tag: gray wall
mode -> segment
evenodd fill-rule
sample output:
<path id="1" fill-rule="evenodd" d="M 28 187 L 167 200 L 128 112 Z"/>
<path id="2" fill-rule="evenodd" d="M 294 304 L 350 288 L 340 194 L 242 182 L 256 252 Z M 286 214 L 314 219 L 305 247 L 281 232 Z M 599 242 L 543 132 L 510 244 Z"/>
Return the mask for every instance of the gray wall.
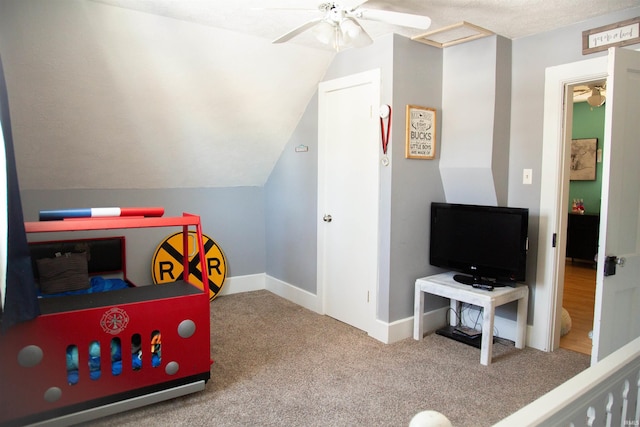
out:
<path id="1" fill-rule="evenodd" d="M 165 216 L 180 216 L 184 212 L 200 215 L 204 233 L 216 242 L 224 253 L 227 264 L 227 277 L 264 273 L 266 264 L 265 253 L 264 189 L 260 187 L 234 187 L 230 188 L 134 190 L 22 190 L 21 194 L 25 221 L 38 221 L 39 210 L 119 206 L 160 206 L 165 208 Z M 151 284 L 151 260 L 156 247 L 167 236 L 181 230 L 175 227 L 138 230 L 117 230 L 88 232 L 29 234 L 29 240 L 54 240 L 58 239 L 114 235 L 123 235 L 127 237 L 127 262 L 129 278 L 138 285 Z"/>
<path id="2" fill-rule="evenodd" d="M 443 50 L 396 36 L 394 40 L 393 97 L 394 116 L 392 134 L 393 142 L 390 148 L 393 155 L 391 185 L 391 193 L 386 200 L 390 200 L 391 226 L 389 251 L 390 263 L 388 313 L 381 311 L 378 318 L 388 322 L 413 316 L 414 284 L 416 279 L 441 272 L 429 264 L 430 203 L 434 201 L 441 202 L 445 200 L 439 169 L 439 150 L 442 145 L 442 115 Z M 407 104 L 436 108 L 436 158 L 432 160 L 405 159 L 406 109 Z M 428 298 L 426 311 L 443 305 L 443 301 Z"/>
<path id="3" fill-rule="evenodd" d="M 442 50 L 412 41 L 404 37 L 391 35 L 377 40 L 375 44 L 367 48 L 347 51 L 337 55 L 323 80 L 330 80 L 373 69 L 380 68 L 382 79 L 381 103 L 392 105 L 392 124 L 388 155 L 391 160 L 390 166 L 380 165 L 380 197 L 379 216 L 380 230 L 378 318 L 387 322 L 412 315 L 414 284 L 416 278 L 437 272 L 428 263 L 428 244 L 429 208 L 431 200 L 444 201 L 438 169 L 438 160 L 426 161 L 405 159 L 405 105 L 410 104 L 429 106 L 441 111 Z M 317 291 L 316 275 L 317 243 L 317 98 L 313 98 L 266 185 L 266 218 L 267 274 L 313 293 Z M 300 145 L 309 146 L 309 152 L 296 153 L 295 148 Z"/>
<path id="4" fill-rule="evenodd" d="M 498 205 L 506 205 L 508 201 L 509 152 L 510 140 L 511 91 L 511 81 L 512 71 L 511 67 L 512 57 L 512 45 L 511 40 L 498 36 L 496 38 L 496 49 L 497 53 L 496 62 L 495 85 L 495 94 L 496 102 L 494 114 L 495 118 L 494 125 L 494 139 L 492 161 L 492 170 Z"/>
<path id="5" fill-rule="evenodd" d="M 535 281 L 542 144 L 544 71 L 546 67 L 585 59 L 581 53 L 581 34 L 583 30 L 638 16 L 639 7 L 547 33 L 512 41 L 495 36 L 444 50 L 420 45 L 398 36 L 379 39 L 372 47 L 339 53 L 330 67 L 324 80 L 340 77 L 378 67 L 382 69 L 382 103 L 388 103 L 394 107 L 390 167 L 381 167 L 380 184 L 380 237 L 378 319 L 391 322 L 413 315 L 413 284 L 416 278 L 437 272 L 428 262 L 428 203 L 445 200 L 443 185 L 438 169 L 440 160 L 424 161 L 404 159 L 404 105 L 413 104 L 437 107 L 440 130 L 444 128 L 443 117 L 450 118 L 453 126 L 468 132 L 469 114 L 478 111 L 491 119 L 483 131 L 491 142 L 487 144 L 486 167 L 493 182 L 486 197 L 495 197 L 499 204 L 530 208 L 529 249 L 527 284 L 532 285 Z M 291 209 L 302 211 L 301 203 L 309 203 L 304 215 L 314 215 L 316 204 L 315 181 L 316 169 L 314 153 L 307 155 L 294 166 L 289 163 L 296 144 L 309 144 L 312 151 L 317 141 L 315 133 L 306 135 L 296 132 L 267 184 L 268 248 L 285 248 L 282 255 L 270 254 L 267 271 L 288 283 L 315 293 L 315 228 L 309 220 L 291 215 Z M 317 113 L 314 107 L 308 109 L 300 123 L 314 133 Z M 460 108 L 471 105 L 470 113 L 442 107 L 445 94 L 449 98 L 457 97 Z M 533 168 L 533 185 L 522 185 L 522 168 Z M 292 238 L 286 228 L 285 217 L 294 231 L 299 233 L 300 221 L 307 221 L 303 233 Z M 498 315 L 514 318 L 514 306 L 499 309 Z M 447 151 L 447 140 L 438 134 L 438 153 Z M 302 239 L 307 250 L 296 252 L 294 242 Z M 486 112 L 481 111 L 486 95 L 492 99 Z M 312 264 L 304 274 L 296 265 L 305 265 Z M 464 90 L 448 83 L 465 82 Z M 468 63 L 469 54 L 481 62 Z M 470 133 L 467 140 L 474 141 L 477 135 Z M 467 164 L 465 175 L 475 166 Z M 480 82 L 475 83 L 478 75 L 484 76 Z M 312 194 L 294 190 L 313 190 Z M 310 167 L 305 172 L 301 164 Z"/>
<path id="6" fill-rule="evenodd" d="M 443 119 L 443 142 L 441 170 L 447 201 L 453 203 L 468 203 L 488 205 L 505 205 L 507 201 L 507 174 L 508 170 L 511 57 L 511 41 L 499 36 L 492 36 L 469 43 L 464 43 L 445 49 L 444 58 L 443 101 L 444 109 L 447 113 Z"/>
<path id="7" fill-rule="evenodd" d="M 640 16 L 640 6 L 624 11 L 612 13 L 577 24 L 545 33 L 519 39 L 513 41 L 512 66 L 512 100 L 509 163 L 510 167 L 509 173 L 508 200 L 510 205 L 529 208 L 530 213 L 529 228 L 529 249 L 527 263 L 527 281 L 530 285 L 536 282 L 536 271 L 537 265 L 539 208 L 541 192 L 540 172 L 542 162 L 545 68 L 606 55 L 606 51 L 582 56 L 582 31 Z M 525 167 L 533 170 L 533 185 L 522 185 L 522 171 Z M 535 288 L 533 286 L 529 301 L 534 302 Z M 535 308 L 532 304 L 529 313 L 530 318 Z M 627 48 L 638 48 L 638 44 Z"/>
<path id="8" fill-rule="evenodd" d="M 1 0 L 0 5 L 0 53 L 3 59 L 11 111 L 18 169 L 23 189 L 101 188 L 105 189 L 263 186 L 326 68 L 334 55 L 331 51 L 303 47 L 295 43 L 273 44 L 270 39 L 197 23 L 198 17 L 176 19 L 126 8 L 140 2 L 124 2 L 122 7 L 86 0 Z M 106 165 L 118 165 L 122 169 L 116 174 Z M 175 173 L 179 167 L 188 167 L 188 173 Z M 223 16 L 230 11 L 226 9 L 215 15 Z"/>
<path id="9" fill-rule="evenodd" d="M 266 274 L 314 294 L 317 289 L 316 277 L 317 273 L 317 180 L 318 102 L 317 93 L 309 103 L 299 123 L 274 168 L 265 186 L 266 257 Z M 298 146 L 303 147 L 308 151 L 295 151 Z"/>
<path id="10" fill-rule="evenodd" d="M 172 190 L 23 190 L 22 197 L 26 220 L 35 220 L 40 209 L 104 206 L 156 205 L 165 207 L 169 216 L 189 211 L 202 215 L 205 233 L 217 241 L 227 256 L 229 277 L 266 272 L 281 280 L 311 292 L 316 290 L 316 191 L 317 100 L 313 97 L 265 186 Z M 438 108 L 440 125 L 443 117 L 455 113 L 442 110 L 441 95 L 437 89 L 447 58 L 441 50 L 415 43 L 398 36 L 389 36 L 364 49 L 346 51 L 338 54 L 325 76 L 327 80 L 375 68 L 382 69 L 382 103 L 392 104 L 394 117 L 390 149 L 392 153 L 391 167 L 381 167 L 380 210 L 381 229 L 380 278 L 378 319 L 391 322 L 411 315 L 413 305 L 412 288 L 414 279 L 432 272 L 426 261 L 427 255 L 426 207 L 431 200 L 444 200 L 444 194 L 437 169 L 439 160 L 404 160 L 404 107 L 408 102 Z M 536 259 L 542 147 L 544 72 L 546 67 L 575 61 L 599 55 L 581 56 L 581 31 L 640 15 L 639 7 L 623 12 L 611 14 L 563 29 L 512 41 L 511 53 L 512 59 L 508 186 L 508 205 L 530 208 L 530 245 L 527 283 L 534 284 Z M 129 264 L 132 279 L 141 280 L 150 276 L 150 257 L 157 244 L 169 232 L 154 229 L 148 237 L 145 231 L 131 230 Z M 522 185 L 522 168 L 533 168 L 533 185 Z M 310 147 L 308 153 L 295 153 L 294 149 L 299 143 Z M 464 77 L 477 70 L 457 70 Z M 490 66 L 502 68 L 500 57 Z M 468 49 L 484 44 L 470 42 Z"/>
<path id="11" fill-rule="evenodd" d="M 265 186 L 267 225 L 266 229 L 267 263 L 267 274 L 315 294 L 317 290 L 317 224 L 319 220 L 317 212 L 317 165 L 318 101 L 316 93 L 301 119 L 299 124 L 281 156 Z M 365 48 L 345 51 L 337 54 L 322 81 L 330 80 L 374 69 L 380 68 L 382 78 L 381 103 L 391 104 L 391 93 L 393 36 L 389 35 L 378 40 L 374 44 Z M 388 235 L 389 226 L 385 220 L 381 218 L 381 235 Z M 379 310 L 386 310 L 388 298 L 384 296 L 379 303 Z M 310 151 L 303 153 L 296 153 L 295 148 L 300 145 L 307 146 Z M 388 250 L 381 251 L 380 258 L 388 258 Z M 384 187 L 385 177 L 381 176 L 381 186 Z M 386 285 L 379 291 L 386 295 Z M 388 272 L 388 263 L 384 261 L 385 268 Z M 381 202 L 381 209 L 388 205 Z"/>

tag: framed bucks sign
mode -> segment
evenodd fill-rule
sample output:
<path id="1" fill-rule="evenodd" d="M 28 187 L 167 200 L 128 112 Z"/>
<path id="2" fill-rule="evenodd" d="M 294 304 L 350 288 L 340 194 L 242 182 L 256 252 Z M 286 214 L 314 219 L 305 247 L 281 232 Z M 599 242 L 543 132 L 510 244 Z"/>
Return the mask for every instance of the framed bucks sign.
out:
<path id="1" fill-rule="evenodd" d="M 412 105 L 407 105 L 406 110 L 406 149 L 405 154 L 406 158 L 415 159 L 434 159 L 436 150 L 436 109 Z"/>

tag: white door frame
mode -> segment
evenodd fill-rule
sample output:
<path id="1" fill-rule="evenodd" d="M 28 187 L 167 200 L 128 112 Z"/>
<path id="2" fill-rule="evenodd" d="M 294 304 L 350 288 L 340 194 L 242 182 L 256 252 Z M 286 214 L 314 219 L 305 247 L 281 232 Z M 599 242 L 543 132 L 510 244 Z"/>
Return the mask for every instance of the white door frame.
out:
<path id="1" fill-rule="evenodd" d="M 565 89 L 572 85 L 607 78 L 607 56 L 595 58 L 547 68 L 545 76 L 543 147 L 541 173 L 541 190 L 539 220 L 537 266 L 534 303 L 535 313 L 533 324 L 528 333 L 528 345 L 544 351 L 553 351 L 559 347 L 562 292 L 563 286 L 558 283 L 558 278 L 564 276 L 564 269 L 566 241 L 566 226 L 568 187 L 566 173 L 568 169 L 568 144 L 564 142 L 571 139 L 572 110 L 567 107 L 572 104 L 571 94 Z M 552 247 L 554 235 L 560 240 Z"/>

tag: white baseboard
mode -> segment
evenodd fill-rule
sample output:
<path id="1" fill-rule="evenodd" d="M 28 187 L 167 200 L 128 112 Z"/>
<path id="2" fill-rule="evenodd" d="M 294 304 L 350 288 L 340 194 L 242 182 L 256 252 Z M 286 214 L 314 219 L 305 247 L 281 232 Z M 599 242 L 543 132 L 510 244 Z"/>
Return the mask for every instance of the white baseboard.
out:
<path id="1" fill-rule="evenodd" d="M 550 352 L 555 349 L 550 348 L 544 340 L 543 337 L 536 336 L 535 332 L 535 327 L 532 325 L 527 325 L 526 346 L 542 351 L 546 352 Z"/>
<path id="2" fill-rule="evenodd" d="M 374 331 L 370 335 L 374 338 L 380 341 L 388 344 L 402 340 L 413 336 L 413 326 L 414 318 L 412 316 L 407 318 L 388 323 L 376 320 L 377 324 Z M 447 317 L 448 307 L 444 307 L 424 313 L 423 320 L 425 334 L 433 331 L 447 325 Z M 495 336 L 513 341 L 515 341 L 517 326 L 516 321 L 500 317 L 495 317 L 494 322 L 494 330 Z M 470 309 L 469 314 L 474 316 L 477 315 L 477 310 Z"/>
<path id="3" fill-rule="evenodd" d="M 319 314 L 323 314 L 321 302 L 316 295 L 266 274 L 262 273 L 252 275 L 229 277 L 225 281 L 219 295 L 224 295 L 261 290 L 267 290 L 283 298 Z M 376 319 L 374 327 L 368 332 L 372 338 L 387 344 L 393 343 L 413 336 L 413 316 L 389 323 Z M 431 332 L 446 325 L 447 306 L 424 313 L 423 319 L 425 332 Z M 517 323 L 515 321 L 496 316 L 494 323 L 497 336 L 515 341 Z M 470 318 L 476 315 L 471 307 L 469 314 L 466 318 Z"/>
<path id="4" fill-rule="evenodd" d="M 384 343 L 389 344 L 413 337 L 414 317 L 412 316 L 389 323 L 387 323 L 376 319 L 377 324 L 374 331 L 368 335 Z M 446 314 L 449 307 L 444 307 L 424 313 L 423 318 L 424 332 L 432 332 L 446 324 Z"/>
<path id="5" fill-rule="evenodd" d="M 302 289 L 270 276 L 264 273 L 242 276 L 237 276 L 226 278 L 219 295 L 225 295 L 262 290 L 267 290 L 279 296 L 315 312 L 320 312 L 321 308 L 316 295 Z"/>
<path id="6" fill-rule="evenodd" d="M 226 278 L 218 295 L 226 295 L 261 290 L 265 290 L 265 273 L 251 275 L 230 277 Z"/>
<path id="7" fill-rule="evenodd" d="M 265 289 L 279 296 L 317 313 L 322 313 L 322 308 L 319 299 L 316 295 L 302 289 L 270 276 L 266 274 Z"/>

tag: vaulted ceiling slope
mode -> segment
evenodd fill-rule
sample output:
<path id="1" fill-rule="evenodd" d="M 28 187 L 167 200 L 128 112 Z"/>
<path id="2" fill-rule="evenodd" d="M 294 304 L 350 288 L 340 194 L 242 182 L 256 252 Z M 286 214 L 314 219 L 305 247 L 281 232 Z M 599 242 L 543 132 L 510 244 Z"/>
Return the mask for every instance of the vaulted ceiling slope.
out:
<path id="1" fill-rule="evenodd" d="M 301 35 L 284 44 L 273 45 L 270 41 L 316 16 L 319 0 L 0 0 L 0 49 L 8 86 L 19 175 L 22 189 L 117 188 L 161 188 L 263 186 L 336 52 L 323 49 L 310 34 Z M 607 12 L 638 5 L 638 0 L 411 0 L 399 1 L 369 0 L 366 7 L 431 16 L 433 30 L 466 20 L 509 38 L 517 38 L 577 22 Z M 365 28 L 374 39 L 392 31 L 409 37 L 421 32 L 368 21 Z"/>
<path id="2" fill-rule="evenodd" d="M 19 178 L 22 189 L 200 188 L 201 187 L 263 186 L 335 53 L 296 45 L 274 48 L 268 39 L 83 0 L 46 1 L 36 0 L 3 0 L 0 4 L 0 50 L 7 80 Z"/>

